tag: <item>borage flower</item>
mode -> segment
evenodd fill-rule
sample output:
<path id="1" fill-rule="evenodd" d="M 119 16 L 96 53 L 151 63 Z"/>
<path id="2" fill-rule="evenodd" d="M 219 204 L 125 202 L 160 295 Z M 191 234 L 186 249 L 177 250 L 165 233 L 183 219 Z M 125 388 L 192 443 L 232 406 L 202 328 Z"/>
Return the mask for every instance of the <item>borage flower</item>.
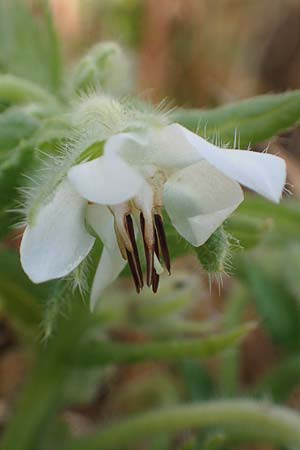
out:
<path id="1" fill-rule="evenodd" d="M 194 246 L 201 246 L 243 200 L 243 193 L 240 184 L 275 202 L 279 201 L 285 184 L 286 172 L 284 160 L 274 155 L 243 150 L 230 150 L 217 147 L 177 123 L 162 127 L 152 127 L 142 131 L 119 133 L 107 139 L 104 146 L 103 156 L 75 165 L 68 171 L 68 175 L 60 184 L 51 200 L 40 209 L 33 224 L 26 226 L 21 245 L 21 260 L 24 270 L 32 280 L 37 283 L 66 276 L 76 268 L 90 252 L 95 240 L 89 229 L 90 226 L 103 242 L 104 247 L 92 286 L 91 303 L 93 307 L 103 291 L 119 274 L 128 262 L 137 292 L 143 288 L 144 282 L 136 239 L 140 236 L 143 240 L 146 263 L 146 283 L 156 293 L 163 266 L 170 274 L 170 260 L 162 213 L 164 207 L 176 231 Z"/>

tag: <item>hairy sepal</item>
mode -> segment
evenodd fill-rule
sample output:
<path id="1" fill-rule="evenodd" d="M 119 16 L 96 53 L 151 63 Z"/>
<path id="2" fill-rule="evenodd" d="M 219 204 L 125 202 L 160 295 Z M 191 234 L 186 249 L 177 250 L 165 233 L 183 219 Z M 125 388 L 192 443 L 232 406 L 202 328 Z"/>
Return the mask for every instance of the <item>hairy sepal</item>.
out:
<path id="1" fill-rule="evenodd" d="M 112 136 L 122 132 L 146 129 L 151 126 L 161 126 L 167 124 L 167 115 L 161 108 L 153 109 L 141 102 L 137 103 L 128 99 L 119 101 L 107 95 L 95 93 L 86 95 L 74 102 L 68 115 L 69 127 L 68 133 L 60 143 L 53 144 L 52 150 L 46 154 L 40 151 L 40 164 L 34 175 L 30 176 L 28 185 L 24 190 L 24 210 L 27 223 L 32 225 L 39 210 L 50 201 L 58 187 L 67 175 L 70 168 L 78 163 L 96 158 L 103 154 L 103 143 Z"/>

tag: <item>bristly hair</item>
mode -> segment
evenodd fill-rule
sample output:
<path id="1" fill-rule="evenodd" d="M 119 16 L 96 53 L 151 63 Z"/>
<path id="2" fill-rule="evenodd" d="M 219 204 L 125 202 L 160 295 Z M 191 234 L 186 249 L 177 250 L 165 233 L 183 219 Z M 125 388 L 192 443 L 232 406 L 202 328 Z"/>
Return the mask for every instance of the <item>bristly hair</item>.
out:
<path id="1" fill-rule="evenodd" d="M 73 293 L 78 289 L 79 292 L 82 298 L 84 298 L 86 294 L 87 294 L 89 290 L 88 279 L 88 275 L 90 271 L 91 261 L 91 257 L 89 254 L 81 263 L 81 264 L 74 269 L 68 277 L 70 281 L 72 287 L 72 291 Z"/>
<path id="2" fill-rule="evenodd" d="M 68 116 L 70 128 L 64 142 L 56 146 L 55 154 L 46 154 L 40 150 L 38 154 L 39 160 L 39 167 L 32 177 L 27 177 L 28 185 L 20 190 L 23 201 L 22 210 L 26 223 L 33 223 L 39 208 L 53 196 L 56 189 L 66 175 L 69 169 L 78 162 L 83 153 L 95 143 L 104 141 L 115 134 L 122 132 L 156 126 L 166 125 L 168 121 L 168 112 L 164 101 L 156 108 L 144 102 L 129 98 L 117 100 L 109 96 L 95 92 L 90 92 L 74 100 Z"/>

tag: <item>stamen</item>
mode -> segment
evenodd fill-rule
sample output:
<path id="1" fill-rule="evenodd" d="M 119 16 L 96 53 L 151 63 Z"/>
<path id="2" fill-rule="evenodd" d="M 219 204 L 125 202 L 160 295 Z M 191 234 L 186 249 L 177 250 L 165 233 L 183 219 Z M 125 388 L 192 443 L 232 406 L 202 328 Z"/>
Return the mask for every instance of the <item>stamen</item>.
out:
<path id="1" fill-rule="evenodd" d="M 133 258 L 132 254 L 126 249 L 127 258 L 128 262 L 133 278 L 134 284 L 135 284 L 136 292 L 139 293 L 141 289 L 140 283 L 140 279 L 139 275 L 137 271 L 136 265 Z"/>
<path id="2" fill-rule="evenodd" d="M 129 203 L 123 203 L 118 205 L 110 206 L 109 210 L 110 209 L 114 217 L 114 226 L 117 239 L 120 250 L 123 258 L 127 260 L 126 248 L 131 252 L 133 251 L 131 241 L 129 237 L 125 219 L 124 218 L 131 212 L 131 207 Z"/>
<path id="3" fill-rule="evenodd" d="M 140 213 L 140 222 L 143 240 L 145 254 L 146 264 L 146 271 L 147 269 L 146 278 L 147 284 L 150 288 L 152 282 L 153 262 L 153 246 L 149 246 L 145 234 L 145 219 L 143 213 Z"/>
<path id="4" fill-rule="evenodd" d="M 158 289 L 159 282 L 159 278 L 160 278 L 155 269 L 153 265 L 152 274 L 152 289 L 153 293 L 156 293 Z M 159 249 L 158 238 L 156 230 L 154 230 L 154 250 L 157 257 L 159 259 L 160 254 L 159 253 Z"/>
<path id="5" fill-rule="evenodd" d="M 171 270 L 170 257 L 167 242 L 167 241 L 164 229 L 163 222 L 162 218 L 160 214 L 154 214 L 154 219 L 157 233 L 160 246 L 162 253 L 162 254 L 166 269 L 168 270 L 169 276 L 171 273 L 170 268 Z"/>
<path id="6" fill-rule="evenodd" d="M 130 241 L 132 247 L 132 251 L 130 254 L 135 268 L 134 273 L 138 276 L 138 280 L 139 288 L 142 289 L 143 285 L 143 277 L 142 270 L 139 257 L 138 250 L 135 238 L 134 228 L 132 219 L 130 215 L 129 214 L 125 216 L 126 226 L 127 231 Z M 127 258 L 128 256 L 128 252 L 127 252 Z M 128 261 L 129 263 L 129 258 Z"/>

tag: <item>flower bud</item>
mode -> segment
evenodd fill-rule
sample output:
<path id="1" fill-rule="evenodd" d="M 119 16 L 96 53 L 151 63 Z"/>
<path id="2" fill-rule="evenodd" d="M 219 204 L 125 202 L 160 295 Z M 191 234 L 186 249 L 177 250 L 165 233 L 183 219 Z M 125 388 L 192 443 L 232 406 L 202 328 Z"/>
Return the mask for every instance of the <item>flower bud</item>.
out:
<path id="1" fill-rule="evenodd" d="M 219 273 L 224 272 L 226 267 L 226 263 L 230 254 L 230 242 L 229 235 L 224 231 L 223 227 L 218 228 L 202 246 L 195 248 L 197 256 L 203 267 L 208 273 Z"/>
<path id="2" fill-rule="evenodd" d="M 126 94 L 130 91 L 133 84 L 132 68 L 127 56 L 123 50 L 115 42 L 105 42 L 96 45 L 82 58 L 74 70 L 72 87 L 74 92 L 88 92 L 94 89 L 100 89 L 107 93 L 119 96 Z"/>

